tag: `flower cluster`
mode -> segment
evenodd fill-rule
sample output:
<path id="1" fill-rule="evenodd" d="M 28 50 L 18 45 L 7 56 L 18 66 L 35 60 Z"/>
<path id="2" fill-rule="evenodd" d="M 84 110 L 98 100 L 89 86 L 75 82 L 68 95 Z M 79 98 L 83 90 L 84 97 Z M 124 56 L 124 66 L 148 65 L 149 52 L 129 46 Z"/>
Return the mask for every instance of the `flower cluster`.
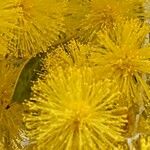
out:
<path id="1" fill-rule="evenodd" d="M 99 82 L 94 81 L 94 75 L 92 72 L 91 68 L 83 68 L 79 69 L 75 68 L 69 68 L 64 72 L 62 68 L 58 68 L 54 73 L 48 73 L 45 78 L 37 81 L 32 88 L 33 92 L 33 97 L 27 103 L 30 113 L 25 115 L 26 126 L 29 131 L 28 133 L 33 139 L 37 141 L 38 148 L 43 149 L 85 149 L 101 149 L 106 146 L 115 147 L 116 142 L 125 140 L 123 136 L 127 122 L 127 111 L 125 107 L 120 107 L 117 103 L 120 98 L 120 93 L 117 87 L 115 87 L 115 83 L 110 80 L 98 81 Z"/>
<path id="2" fill-rule="evenodd" d="M 150 44 L 149 35 L 150 27 L 149 23 L 150 15 L 150 0 L 4 0 L 0 0 L 0 149 L 8 150 L 12 149 L 41 150 L 120 150 L 136 149 L 147 150 L 150 148 L 149 132 L 150 128 L 150 84 L 149 80 L 150 72 Z"/>

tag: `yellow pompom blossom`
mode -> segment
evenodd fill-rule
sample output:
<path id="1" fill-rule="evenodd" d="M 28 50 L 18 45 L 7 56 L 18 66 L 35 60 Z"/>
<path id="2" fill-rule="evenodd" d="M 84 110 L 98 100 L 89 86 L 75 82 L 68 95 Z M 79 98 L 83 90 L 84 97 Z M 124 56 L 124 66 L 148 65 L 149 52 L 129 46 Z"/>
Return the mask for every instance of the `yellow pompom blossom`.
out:
<path id="1" fill-rule="evenodd" d="M 14 3 L 13 7 L 16 7 L 16 9 L 19 9 L 19 15 L 18 19 L 16 23 L 19 28 L 20 29 L 14 29 L 10 31 L 14 36 L 9 45 L 9 48 L 10 52 L 17 56 L 22 57 L 28 57 L 42 51 L 46 51 L 48 46 L 50 46 L 53 42 L 57 40 L 60 33 L 61 31 L 62 33 L 64 29 L 63 24 L 63 13 L 65 10 L 65 2 L 59 2 L 56 0 L 16 0 Z"/>
<path id="2" fill-rule="evenodd" d="M 3 147 L 3 150 L 13 149 L 16 148 L 16 150 L 22 147 L 21 144 L 21 140 L 22 140 L 19 134 L 20 131 L 23 126 L 21 121 L 22 119 L 21 112 L 22 114 L 22 108 L 19 104 L 15 103 L 14 104 L 4 103 L 4 102 L 0 100 L 0 147 Z"/>
<path id="3" fill-rule="evenodd" d="M 150 150 L 150 136 L 146 135 L 141 135 L 139 141 L 138 149 L 139 148 L 142 150 Z"/>
<path id="4" fill-rule="evenodd" d="M 89 9 L 89 4 L 88 6 L 89 0 L 69 0 L 67 3 L 67 10 L 64 16 L 65 24 L 66 32 L 65 32 L 67 36 L 67 37 L 71 38 L 69 37 L 78 37 L 78 32 L 80 28 L 80 24 L 81 24 L 83 19 L 84 19 L 86 14 L 88 13 Z"/>
<path id="5" fill-rule="evenodd" d="M 13 34 L 8 31 L 15 28 L 16 30 L 17 26 L 16 25 L 17 19 L 19 16 L 19 9 L 14 8 L 13 6 L 14 0 L 0 0 L 0 55 L 4 56 L 4 54 L 5 56 L 7 52 L 8 54 L 7 46 L 9 39 L 12 39 L 13 35 Z"/>
<path id="6" fill-rule="evenodd" d="M 144 41 L 145 37 L 148 32 L 148 28 L 146 24 L 143 24 L 137 20 L 128 20 L 126 21 L 122 21 L 122 22 L 115 25 L 112 33 L 106 30 L 104 32 L 100 32 L 98 36 L 99 36 L 98 40 L 99 46 L 98 46 L 93 50 L 92 55 L 92 60 L 95 64 L 100 73 L 103 69 L 104 70 L 104 74 L 116 79 L 119 85 L 121 90 L 125 95 L 129 97 L 130 97 L 132 101 L 136 95 L 137 96 L 135 99 L 137 104 L 141 104 L 144 94 L 141 93 L 146 92 L 147 97 L 150 98 L 149 88 L 145 81 L 144 76 L 146 73 L 150 73 L 150 47 L 146 45 L 144 45 Z"/>
<path id="7" fill-rule="evenodd" d="M 129 150 L 129 148 L 127 144 L 128 143 L 123 142 L 125 143 L 119 143 L 116 147 L 111 149 L 112 148 L 107 148 L 110 150 Z"/>
<path id="8" fill-rule="evenodd" d="M 75 40 L 71 40 L 71 41 L 64 45 L 60 46 L 47 55 L 46 60 L 45 58 L 43 65 L 44 63 L 45 68 L 56 68 L 56 66 L 60 66 L 64 68 L 64 69 L 68 66 L 79 66 L 77 67 L 85 66 L 89 66 L 90 64 L 88 60 L 90 54 L 91 48 L 89 45 L 85 45 L 81 44 L 77 41 Z"/>
<path id="9" fill-rule="evenodd" d="M 3 150 L 7 149 L 5 150 L 11 149 L 15 150 L 14 146 L 18 150 L 20 146 L 21 149 L 21 139 L 19 136 L 19 132 L 21 128 L 22 124 L 22 118 L 21 113 L 23 108 L 19 104 L 11 102 L 12 95 L 14 91 L 15 85 L 21 69 L 24 64 L 23 62 L 26 62 L 23 60 L 17 61 L 17 60 L 2 58 L 0 58 L 0 102 L 0 148 Z"/>
<path id="10" fill-rule="evenodd" d="M 150 100 L 149 103 L 145 104 L 143 108 L 143 109 L 140 114 L 137 128 L 137 132 L 143 134 L 144 135 L 145 134 L 150 135 Z"/>
<path id="11" fill-rule="evenodd" d="M 140 119 L 138 123 L 137 130 L 137 132 L 144 134 L 149 134 L 150 136 L 150 118 L 145 116 L 146 115 L 142 116 L 141 114 Z"/>
<path id="12" fill-rule="evenodd" d="M 144 14 L 145 18 L 149 20 L 150 18 L 150 0 L 146 0 L 144 7 L 145 9 L 144 10 Z"/>
<path id="13" fill-rule="evenodd" d="M 19 9 L 14 8 L 13 5 L 14 1 L 17 1 L 15 0 L 0 0 L 0 35 L 1 37 L 3 33 L 4 34 L 7 36 L 11 34 L 8 31 L 8 29 L 11 29 L 15 27 L 15 24 L 19 15 L 19 13 L 18 15 Z"/>
<path id="14" fill-rule="evenodd" d="M 104 27 L 106 27 L 110 29 L 113 28 L 113 23 L 118 21 L 119 19 L 120 21 L 120 17 L 131 18 L 135 18 L 140 17 L 144 15 L 144 10 L 143 6 L 146 0 L 91 0 L 89 3 L 90 11 L 89 13 L 83 21 L 83 24 L 81 28 L 81 34 L 79 38 L 81 38 L 84 42 L 93 40 L 95 37 L 97 32 L 103 28 Z"/>
<path id="15" fill-rule="evenodd" d="M 39 147 L 35 149 L 44 150 L 63 150 L 75 150 L 92 149 L 96 150 L 103 149 L 108 146 L 114 147 L 117 141 L 124 141 L 125 128 L 127 123 L 126 116 L 127 111 L 125 107 L 120 107 L 117 103 L 120 97 L 120 93 L 117 88 L 112 81 L 108 80 L 100 81 L 96 82 L 94 79 L 94 75 L 92 69 L 83 67 L 79 69 L 75 67 L 69 68 L 64 71 L 60 66 L 54 72 L 50 71 L 43 79 L 39 79 L 34 85 L 32 89 L 33 93 L 32 98 L 25 103 L 29 108 L 24 116 L 25 123 L 28 130 L 27 132 L 31 140 L 35 141 L 38 146 Z"/>
<path id="16" fill-rule="evenodd" d="M 7 41 L 8 40 L 6 40 L 1 37 L 0 38 L 0 57 L 2 57 L 6 56 L 7 52 L 8 54 L 7 43 L 8 45 Z"/>

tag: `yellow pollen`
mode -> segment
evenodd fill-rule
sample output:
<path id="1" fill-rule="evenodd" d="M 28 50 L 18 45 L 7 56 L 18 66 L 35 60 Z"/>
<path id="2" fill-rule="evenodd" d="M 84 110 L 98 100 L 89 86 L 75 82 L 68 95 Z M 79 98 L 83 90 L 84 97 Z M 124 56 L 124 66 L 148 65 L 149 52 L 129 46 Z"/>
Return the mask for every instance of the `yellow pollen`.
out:
<path id="1" fill-rule="evenodd" d="M 134 56 L 136 55 L 132 56 L 126 56 L 122 58 L 121 58 L 118 60 L 116 62 L 114 66 L 115 68 L 127 73 L 132 73 L 136 71 L 135 65 L 133 61 L 134 60 L 139 56 Z"/>
<path id="2" fill-rule="evenodd" d="M 90 108 L 85 102 L 79 101 L 81 102 L 77 102 L 73 104 L 72 105 L 72 112 L 73 118 L 72 116 L 73 122 L 73 127 L 75 124 L 75 127 L 78 127 L 89 117 L 90 113 Z"/>

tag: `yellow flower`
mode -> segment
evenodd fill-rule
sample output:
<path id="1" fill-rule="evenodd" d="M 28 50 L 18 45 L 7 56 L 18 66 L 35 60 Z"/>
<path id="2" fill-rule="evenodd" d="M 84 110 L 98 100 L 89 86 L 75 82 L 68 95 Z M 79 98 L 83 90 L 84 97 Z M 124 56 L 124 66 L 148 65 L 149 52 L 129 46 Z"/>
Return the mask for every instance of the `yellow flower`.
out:
<path id="1" fill-rule="evenodd" d="M 128 146 L 131 147 L 128 149 L 135 150 L 139 149 L 142 150 L 149 150 L 150 148 L 150 136 L 146 134 L 140 134 L 136 137 L 138 138 L 131 142 L 132 143 Z"/>
<path id="2" fill-rule="evenodd" d="M 150 98 L 149 88 L 145 81 L 144 75 L 147 73 L 150 73 L 150 47 L 144 44 L 145 37 L 148 32 L 148 27 L 147 25 L 142 23 L 137 20 L 130 20 L 126 21 L 123 21 L 119 23 L 114 26 L 114 30 L 111 33 L 106 31 L 99 33 L 98 37 L 98 43 L 99 45 L 95 48 L 94 49 L 92 53 L 92 60 L 96 65 L 99 70 L 100 71 L 104 70 L 104 74 L 116 79 L 119 85 L 122 92 L 129 97 L 131 97 L 131 102 L 136 95 L 136 103 L 137 101 L 139 105 L 140 103 L 141 105 L 144 94 L 141 93 L 146 92 L 147 97 Z"/>
<path id="3" fill-rule="evenodd" d="M 140 144 L 139 142 L 140 146 L 138 146 L 142 149 L 140 150 L 149 150 L 150 148 L 150 136 L 142 135 L 141 134 L 140 140 Z"/>
<path id="4" fill-rule="evenodd" d="M 13 5 L 16 9 L 19 9 L 19 15 L 18 19 L 16 23 L 19 28 L 20 29 L 14 29 L 10 31 L 14 36 L 9 45 L 10 51 L 14 55 L 21 57 L 28 57 L 42 51 L 46 51 L 48 46 L 50 46 L 53 42 L 57 40 L 60 33 L 61 31 L 62 33 L 64 29 L 63 26 L 63 13 L 65 10 L 65 2 L 58 2 L 55 0 L 42 0 L 44 1 L 38 0 L 16 0 Z"/>
<path id="5" fill-rule="evenodd" d="M 80 28 L 80 23 L 81 25 L 82 21 L 85 17 L 85 16 L 88 12 L 89 8 L 88 4 L 88 0 L 70 0 L 68 1 L 67 2 L 67 11 L 66 11 L 64 19 L 65 19 L 65 24 L 66 32 L 65 32 L 67 36 L 67 37 L 71 38 L 69 37 L 78 37 L 78 32 Z"/>
<path id="6" fill-rule="evenodd" d="M 21 140 L 22 140 L 20 135 L 19 134 L 23 126 L 22 121 L 22 115 L 21 117 L 22 110 L 22 106 L 16 103 L 11 104 L 7 103 L 2 103 L 4 102 L 0 100 L 0 148 L 2 148 L 4 150 L 10 149 L 14 149 L 19 150 L 19 147 L 21 150 Z"/>
<path id="7" fill-rule="evenodd" d="M 9 32 L 9 30 L 14 29 L 18 28 L 17 27 L 16 25 L 17 19 L 19 16 L 19 9 L 17 9 L 13 7 L 13 2 L 14 4 L 13 0 L 0 0 L 0 55 L 2 56 L 6 55 L 7 52 L 8 54 L 7 45 L 9 40 L 13 38 L 13 34 Z"/>
<path id="8" fill-rule="evenodd" d="M 79 66 L 77 67 L 85 66 L 89 66 L 90 64 L 88 60 L 89 55 L 91 50 L 91 47 L 89 45 L 85 45 L 81 44 L 77 41 L 75 40 L 71 40 L 71 41 L 63 46 L 61 46 L 57 48 L 47 55 L 46 60 L 45 58 L 43 65 L 44 63 L 45 68 L 51 68 L 55 69 L 57 67 L 55 66 L 60 66 L 64 68 L 64 69 L 68 66 Z"/>
<path id="9" fill-rule="evenodd" d="M 19 74 L 20 76 L 20 71 L 24 64 L 23 62 L 26 62 L 23 60 L 16 60 L 10 59 L 0 58 L 0 102 L 0 149 L 5 150 L 9 149 L 18 150 L 20 146 L 21 149 L 21 138 L 19 134 L 20 131 L 22 127 L 22 118 L 21 113 L 23 108 L 22 107 L 22 106 L 16 103 L 12 103 L 12 97 L 15 87 Z"/>
<path id="10" fill-rule="evenodd" d="M 123 143 L 119 143 L 116 147 L 111 149 L 109 147 L 109 150 L 128 150 L 129 149 L 127 143 L 125 142 Z"/>
<path id="11" fill-rule="evenodd" d="M 8 40 L 6 40 L 1 37 L 0 38 L 0 57 L 2 57 L 6 56 L 7 52 L 8 54 L 7 43 L 8 45 L 7 41 Z"/>
<path id="12" fill-rule="evenodd" d="M 32 89 L 33 93 L 32 97 L 26 104 L 29 108 L 24 116 L 24 120 L 26 124 L 28 130 L 28 134 L 31 139 L 36 140 L 39 149 L 49 150 L 50 149 L 55 150 L 59 149 L 68 150 L 97 149 L 104 149 L 108 144 L 110 147 L 114 147 L 117 141 L 124 141 L 123 135 L 125 130 L 124 129 L 127 122 L 126 119 L 126 107 L 120 107 L 117 103 L 118 99 L 119 101 L 120 94 L 117 88 L 112 81 L 108 80 L 100 81 L 96 82 L 94 79 L 94 75 L 91 68 L 82 68 L 78 69 L 74 67 L 70 67 L 65 71 L 60 67 L 54 70 L 57 72 L 49 71 L 44 79 L 39 79 L 34 85 Z"/>
<path id="13" fill-rule="evenodd" d="M 113 28 L 113 24 L 119 19 L 120 21 L 120 17 L 131 18 L 135 18 L 140 17 L 144 15 L 144 2 L 147 0 L 91 0 L 89 3 L 90 11 L 88 15 L 86 17 L 84 21 L 83 19 L 83 24 L 81 28 L 81 34 L 79 38 L 81 38 L 84 42 L 91 41 L 95 38 L 97 32 L 103 28 L 104 27 L 111 29 Z"/>
<path id="14" fill-rule="evenodd" d="M 17 20 L 18 15 L 19 16 L 18 12 L 19 10 L 13 7 L 13 5 L 14 1 L 12 0 L 4 0 L 6 1 L 0 0 L 0 34 L 2 37 L 2 34 L 6 34 L 6 36 L 10 35 L 10 32 L 9 34 L 8 29 L 11 29 L 15 27 L 15 24 Z"/>

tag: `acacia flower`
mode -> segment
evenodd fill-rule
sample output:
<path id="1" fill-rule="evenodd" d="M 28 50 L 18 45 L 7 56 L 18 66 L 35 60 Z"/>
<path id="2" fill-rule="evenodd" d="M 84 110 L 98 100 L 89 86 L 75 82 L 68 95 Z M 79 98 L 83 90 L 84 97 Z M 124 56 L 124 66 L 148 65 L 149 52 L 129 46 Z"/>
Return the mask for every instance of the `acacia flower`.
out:
<path id="1" fill-rule="evenodd" d="M 98 38 L 98 42 L 99 46 L 98 46 L 93 50 L 91 59 L 99 69 L 99 72 L 103 70 L 106 73 L 102 73 L 104 74 L 116 79 L 119 85 L 122 92 L 126 95 L 131 98 L 131 102 L 134 98 L 136 99 L 135 103 L 141 104 L 144 94 L 141 93 L 145 92 L 148 98 L 150 98 L 149 87 L 146 83 L 144 76 L 146 73 L 150 73 L 150 48 L 149 46 L 144 44 L 145 37 L 148 32 L 148 26 L 145 24 L 137 20 L 134 20 L 130 19 L 132 20 L 123 21 L 119 23 L 114 26 L 114 30 L 110 33 L 110 32 L 106 30 L 103 32 L 99 33 Z"/>
<path id="2" fill-rule="evenodd" d="M 23 126 L 22 123 L 22 118 L 21 114 L 22 112 L 22 108 L 19 104 L 15 103 L 11 104 L 7 103 L 3 100 L 0 100 L 0 148 L 3 147 L 2 149 L 14 149 L 19 150 L 19 147 L 21 150 L 21 140 L 22 140 L 19 134 L 19 133 Z"/>
<path id="3" fill-rule="evenodd" d="M 39 79 L 34 85 L 32 89 L 33 95 L 31 99 L 25 103 L 27 107 L 28 105 L 27 113 L 24 114 L 24 119 L 26 126 L 28 130 L 27 132 L 31 140 L 35 140 L 37 145 L 38 145 L 38 149 L 52 150 L 61 149 L 65 150 L 69 149 L 73 150 L 92 149 L 104 149 L 108 144 L 110 147 L 114 147 L 117 141 L 124 141 L 123 135 L 125 130 L 124 128 L 127 122 L 126 119 L 126 107 L 121 107 L 116 103 L 119 99 L 120 95 L 117 88 L 112 81 L 108 80 L 94 82 L 94 74 L 92 73 L 92 69 L 83 67 L 79 69 L 75 67 L 70 67 L 64 71 L 62 67 L 58 67 L 54 72 L 50 71 L 43 79 Z"/>
<path id="4" fill-rule="evenodd" d="M 8 54 L 7 45 L 9 40 L 13 38 L 13 34 L 9 32 L 9 30 L 14 29 L 18 28 L 17 27 L 16 25 L 17 19 L 19 16 L 19 9 L 17 9 L 13 7 L 13 2 L 14 4 L 13 0 L 0 0 L 0 55 L 2 56 L 6 55 L 7 52 Z"/>
<path id="5" fill-rule="evenodd" d="M 77 67 L 85 66 L 89 66 L 90 64 L 88 60 L 89 54 L 90 56 L 91 47 L 88 45 L 84 45 L 79 42 L 75 40 L 72 40 L 66 44 L 62 46 L 60 46 L 47 55 L 46 60 L 45 58 L 43 65 L 44 63 L 45 68 L 56 68 L 56 66 L 60 66 L 64 68 L 64 69 L 68 66 L 79 66 Z"/>
<path id="6" fill-rule="evenodd" d="M 18 61 L 11 59 L 0 58 L 0 102 L 0 149 L 4 149 L 2 150 L 8 149 L 19 150 L 19 147 L 21 150 L 21 138 L 19 134 L 19 133 L 22 128 L 22 115 L 21 117 L 22 106 L 16 103 L 12 102 L 12 97 L 17 79 L 20 73 L 20 69 L 22 68 L 24 64 L 24 60 Z"/>
<path id="7" fill-rule="evenodd" d="M 85 19 L 83 20 L 83 24 L 81 28 L 81 34 L 79 38 L 83 40 L 84 42 L 91 41 L 95 38 L 97 32 L 101 30 L 104 27 L 111 29 L 113 28 L 113 23 L 118 22 L 116 21 L 120 20 L 120 17 L 131 18 L 136 18 L 140 17 L 144 15 L 144 6 L 143 6 L 146 0 L 91 0 L 89 3 L 89 10 L 90 8 L 89 14 L 87 14 Z"/>
<path id="8" fill-rule="evenodd" d="M 13 2 L 14 4 L 13 0 L 4 0 L 6 1 L 0 0 L 0 36 L 2 36 L 2 34 L 6 34 L 6 36 L 10 35 L 10 32 L 9 34 L 8 29 L 10 29 L 14 28 L 16 24 L 15 24 L 17 20 L 18 15 L 19 16 L 18 12 L 19 10 L 13 7 Z"/>
<path id="9" fill-rule="evenodd" d="M 6 56 L 7 52 L 8 54 L 7 45 L 7 40 L 4 40 L 1 36 L 0 38 L 0 57 L 2 57 Z"/>
<path id="10" fill-rule="evenodd" d="M 19 9 L 19 16 L 17 21 L 16 24 L 19 28 L 20 29 L 14 29 L 10 31 L 14 36 L 9 45 L 9 49 L 12 54 L 21 57 L 28 57 L 42 51 L 46 51 L 48 46 L 50 46 L 53 42 L 57 40 L 60 33 L 61 31 L 62 33 L 64 29 L 63 26 L 63 13 L 65 10 L 65 2 L 57 2 L 57 0 L 42 0 L 44 1 L 38 0 L 16 0 L 13 5 L 14 8 Z"/>
<path id="11" fill-rule="evenodd" d="M 138 148 L 139 146 L 141 150 L 149 150 L 150 148 L 150 136 L 146 135 L 141 135 L 139 144 Z"/>

